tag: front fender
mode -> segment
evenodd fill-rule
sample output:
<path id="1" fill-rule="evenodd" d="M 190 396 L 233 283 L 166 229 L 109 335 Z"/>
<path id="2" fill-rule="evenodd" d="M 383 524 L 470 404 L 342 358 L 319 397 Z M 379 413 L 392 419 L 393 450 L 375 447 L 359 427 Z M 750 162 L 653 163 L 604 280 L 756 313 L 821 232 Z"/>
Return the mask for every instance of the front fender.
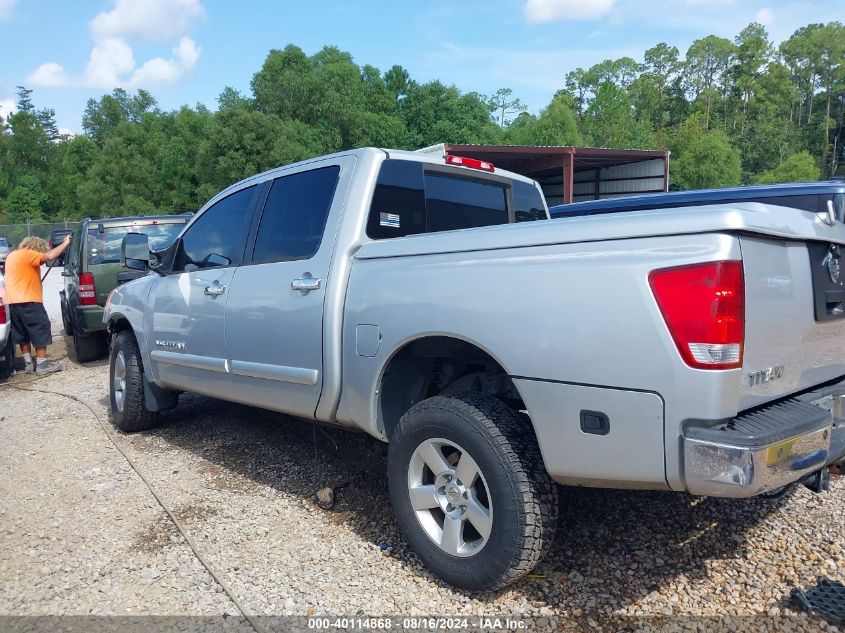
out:
<path id="1" fill-rule="evenodd" d="M 145 374 L 154 382 L 158 381 L 151 362 L 148 335 L 148 321 L 149 315 L 147 309 L 149 295 L 155 280 L 155 276 L 149 275 L 117 287 L 114 291 L 103 315 L 103 322 L 107 325 L 110 332 L 119 329 L 119 324 L 125 322 L 133 332 L 138 344 Z"/>

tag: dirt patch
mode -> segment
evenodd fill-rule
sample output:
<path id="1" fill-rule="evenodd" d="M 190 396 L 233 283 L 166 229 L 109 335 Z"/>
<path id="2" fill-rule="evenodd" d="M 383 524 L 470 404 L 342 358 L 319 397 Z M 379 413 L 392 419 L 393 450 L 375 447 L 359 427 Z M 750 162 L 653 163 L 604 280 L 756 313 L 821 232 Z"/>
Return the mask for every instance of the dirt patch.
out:
<path id="1" fill-rule="evenodd" d="M 220 510 L 210 506 L 201 504 L 197 505 L 191 505 L 177 506 L 172 511 L 174 515 L 180 522 L 189 523 L 192 521 L 209 519 L 218 515 Z"/>
<path id="2" fill-rule="evenodd" d="M 181 536 L 170 518 L 166 515 L 162 515 L 149 523 L 147 528 L 138 533 L 135 537 L 133 543 L 136 548 L 142 552 L 147 553 L 156 553 L 160 552 L 166 548 L 181 541 Z"/>
<path id="3" fill-rule="evenodd" d="M 177 528 L 169 516 L 163 515 L 153 521 L 149 522 L 147 528 L 135 535 L 134 544 L 137 549 L 146 553 L 157 553 L 172 545 L 181 543 L 183 539 Z M 189 524 L 198 521 L 203 521 L 214 517 L 220 512 L 216 509 L 202 504 L 178 505 L 172 509 L 173 514 L 181 524 Z"/>

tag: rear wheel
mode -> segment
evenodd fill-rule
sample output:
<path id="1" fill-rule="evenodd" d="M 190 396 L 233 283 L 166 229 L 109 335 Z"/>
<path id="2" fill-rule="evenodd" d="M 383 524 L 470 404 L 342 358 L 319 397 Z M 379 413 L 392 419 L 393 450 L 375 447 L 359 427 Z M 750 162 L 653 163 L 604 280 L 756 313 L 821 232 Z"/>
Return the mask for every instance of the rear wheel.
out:
<path id="1" fill-rule="evenodd" d="M 136 432 L 152 428 L 158 424 L 158 413 L 148 410 L 144 400 L 143 369 L 137 343 L 131 331 L 123 330 L 117 334 L 111 347 L 110 360 L 110 405 L 112 420 L 119 429 L 126 432 Z"/>
<path id="2" fill-rule="evenodd" d="M 65 334 L 65 335 L 70 336 L 74 335 L 74 330 L 73 325 L 69 317 L 67 303 L 62 299 L 61 306 L 61 312 L 62 322 Z"/>
<path id="3" fill-rule="evenodd" d="M 470 590 L 498 589 L 514 582 L 534 568 L 548 549 L 553 539 L 558 509 L 557 488 L 546 473 L 530 423 L 499 400 L 475 392 L 447 396 L 437 396 L 416 404 L 404 415 L 390 441 L 388 461 L 388 477 L 392 502 L 398 523 L 409 543 L 426 566 L 449 583 Z"/>
<path id="4" fill-rule="evenodd" d="M 105 352 L 105 337 L 104 333 L 100 332 L 84 335 L 78 332 L 74 332 L 73 337 L 74 348 L 78 362 L 88 362 L 96 360 L 102 357 Z"/>

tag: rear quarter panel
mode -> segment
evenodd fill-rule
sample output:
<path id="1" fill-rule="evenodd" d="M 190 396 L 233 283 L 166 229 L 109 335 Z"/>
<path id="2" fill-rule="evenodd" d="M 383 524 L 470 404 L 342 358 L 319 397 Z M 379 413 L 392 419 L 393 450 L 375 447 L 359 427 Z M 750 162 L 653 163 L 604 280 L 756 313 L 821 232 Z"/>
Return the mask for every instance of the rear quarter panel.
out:
<path id="1" fill-rule="evenodd" d="M 738 401 L 738 371 L 710 372 L 690 369 L 683 364 L 654 301 L 648 283 L 648 275 L 653 269 L 715 260 L 740 258 L 738 240 L 726 233 L 621 240 L 373 259 L 355 259 L 349 285 L 344 323 L 344 388 L 337 419 L 361 426 L 376 436 L 384 436 L 376 392 L 387 361 L 407 342 L 428 335 L 445 335 L 471 341 L 496 359 L 514 379 L 650 392 L 664 399 L 666 482 L 682 489 L 679 461 L 680 422 L 689 417 L 720 418 L 735 414 Z M 374 357 L 357 356 L 353 342 L 358 324 L 378 325 L 381 341 Z M 579 425 L 578 420 L 555 415 L 549 402 L 533 402 L 522 394 L 535 425 Z M 541 446 L 544 453 L 566 449 L 560 446 Z M 663 463 L 655 465 L 664 481 Z M 427 236 L 435 247 L 437 236 Z M 538 414 L 555 418 L 537 420 Z"/>

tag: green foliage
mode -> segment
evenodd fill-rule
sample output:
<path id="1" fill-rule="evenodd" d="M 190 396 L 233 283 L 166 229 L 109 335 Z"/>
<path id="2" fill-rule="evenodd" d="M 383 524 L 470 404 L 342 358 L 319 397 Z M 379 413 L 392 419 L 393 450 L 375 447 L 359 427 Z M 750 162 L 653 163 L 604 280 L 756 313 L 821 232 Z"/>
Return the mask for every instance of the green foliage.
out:
<path id="1" fill-rule="evenodd" d="M 676 187 L 683 189 L 713 188 L 739 185 L 741 176 L 741 164 L 739 152 L 731 146 L 726 135 L 719 131 L 710 131 L 695 138 L 687 145 L 674 163 L 673 179 Z"/>
<path id="2" fill-rule="evenodd" d="M 462 94 L 455 86 L 446 86 L 437 80 L 423 84 L 412 86 L 401 105 L 400 114 L 408 131 L 403 146 L 410 148 L 417 148 L 443 142 L 452 143 L 496 143 L 501 137 L 501 130 L 491 120 L 488 106 L 477 93 Z"/>
<path id="3" fill-rule="evenodd" d="M 44 207 L 46 196 L 37 178 L 29 175 L 21 176 L 17 184 L 11 191 L 6 202 L 5 217 L 6 223 L 42 222 L 45 218 Z"/>
<path id="4" fill-rule="evenodd" d="M 506 141 L 511 144 L 532 145 L 578 145 L 583 141 L 578 128 L 578 122 L 574 100 L 568 93 L 561 93 L 554 98 L 547 108 L 542 111 L 538 118 L 528 114 L 521 115 L 506 131 Z"/>
<path id="5" fill-rule="evenodd" d="M 626 91 L 613 83 L 605 82 L 596 89 L 595 96 L 587 109 L 584 119 L 583 126 L 590 144 L 600 147 L 635 148 L 649 149 L 654 145 L 648 122 L 636 121 L 634 117 L 634 109 Z"/>
<path id="6" fill-rule="evenodd" d="M 763 25 L 750 23 L 732 40 L 712 35 L 693 41 L 684 55 L 665 41 L 645 50 L 641 60 L 623 56 L 565 73 L 560 91 L 536 113 L 527 112 L 519 96 L 506 86 L 487 97 L 436 81 L 418 82 L 398 64 L 383 72 L 369 64 L 359 65 L 349 53 L 329 45 L 310 56 L 295 45 L 270 51 L 250 83 L 249 95 L 227 86 L 219 94 L 215 113 L 203 104 L 162 112 L 149 92 L 118 89 L 88 102 L 82 118 L 83 136 L 60 136 L 52 108 L 37 108 L 32 89 L 17 87 L 18 112 L 0 120 L 0 214 L 4 221 L 72 219 L 86 216 L 195 210 L 220 189 L 256 172 L 326 153 L 364 146 L 417 148 L 438 143 L 553 145 L 591 145 L 624 148 L 658 148 L 672 150 L 671 182 L 673 189 L 825 177 L 845 171 L 845 25 L 832 22 L 801 27 L 775 50 Z"/>
<path id="7" fill-rule="evenodd" d="M 762 184 L 769 183 L 792 182 L 812 181 L 819 179 L 820 171 L 817 162 L 806 150 L 788 157 L 774 169 L 764 172 L 757 178 L 757 182 Z"/>

